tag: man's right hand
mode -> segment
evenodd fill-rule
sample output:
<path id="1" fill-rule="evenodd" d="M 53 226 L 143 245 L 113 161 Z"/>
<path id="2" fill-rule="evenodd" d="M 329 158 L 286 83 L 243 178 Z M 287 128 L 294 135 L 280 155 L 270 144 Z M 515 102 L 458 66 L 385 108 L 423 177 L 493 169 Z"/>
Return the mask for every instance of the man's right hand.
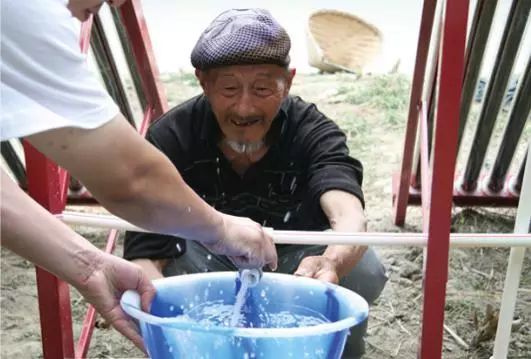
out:
<path id="1" fill-rule="evenodd" d="M 222 214 L 223 220 L 223 229 L 220 233 L 217 240 L 213 242 L 202 242 L 203 245 L 213 253 L 227 256 L 238 268 L 261 268 L 266 266 L 275 271 L 277 267 L 277 255 L 275 246 L 272 237 L 257 223 L 247 218 L 245 218 Z"/>

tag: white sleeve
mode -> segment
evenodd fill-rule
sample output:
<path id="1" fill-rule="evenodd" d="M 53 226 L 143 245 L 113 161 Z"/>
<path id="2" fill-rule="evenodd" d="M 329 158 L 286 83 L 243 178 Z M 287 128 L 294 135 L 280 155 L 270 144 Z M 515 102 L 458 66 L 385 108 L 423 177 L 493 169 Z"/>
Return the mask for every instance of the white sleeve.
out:
<path id="1" fill-rule="evenodd" d="M 116 116 L 119 110 L 96 77 L 89 69 L 85 55 L 81 53 L 79 45 L 79 29 L 66 6 L 68 0 L 34 0 L 30 1 L 10 0 L 1 0 L 1 106 L 2 104 L 0 135 L 2 139 L 21 137 L 59 127 L 77 127 L 89 129 L 101 126 Z"/>

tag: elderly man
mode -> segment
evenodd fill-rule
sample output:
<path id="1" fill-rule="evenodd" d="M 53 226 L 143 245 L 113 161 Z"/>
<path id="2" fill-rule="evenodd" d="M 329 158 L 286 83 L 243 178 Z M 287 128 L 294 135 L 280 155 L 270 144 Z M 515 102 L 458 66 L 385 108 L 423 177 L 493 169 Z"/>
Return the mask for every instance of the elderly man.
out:
<path id="1" fill-rule="evenodd" d="M 147 139 L 168 156 L 190 186 L 217 210 L 234 215 L 249 217 L 263 225 L 279 229 L 320 231 L 330 229 L 337 231 L 365 231 L 362 188 L 362 165 L 349 155 L 344 133 L 313 105 L 288 94 L 295 72 L 289 65 L 290 40 L 287 33 L 264 9 L 227 10 L 217 17 L 201 36 L 192 53 L 191 60 L 204 93 L 170 110 L 149 129 Z M 280 272 L 315 278 L 339 284 L 358 292 L 370 303 L 378 297 L 386 281 L 385 271 L 373 250 L 358 246 L 329 246 L 277 245 Z M 226 257 L 215 255 L 199 244 L 161 235 L 128 232 L 126 236 L 124 257 L 143 266 L 152 278 L 187 273 L 213 271 L 231 271 L 237 269 Z M 345 353 L 345 357 L 354 358 L 363 355 L 363 327 L 350 336 Z"/>

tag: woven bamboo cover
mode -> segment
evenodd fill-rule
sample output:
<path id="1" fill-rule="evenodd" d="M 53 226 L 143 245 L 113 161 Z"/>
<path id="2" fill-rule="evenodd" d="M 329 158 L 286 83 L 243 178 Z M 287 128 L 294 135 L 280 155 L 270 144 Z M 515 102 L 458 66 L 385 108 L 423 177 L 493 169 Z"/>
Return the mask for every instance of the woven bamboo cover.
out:
<path id="1" fill-rule="evenodd" d="M 358 73 L 363 73 L 365 68 L 374 60 L 381 50 L 382 36 L 378 29 L 357 16 L 345 12 L 334 10 L 320 10 L 309 16 L 307 35 L 307 45 L 310 65 L 326 72 L 333 72 L 343 70 Z"/>

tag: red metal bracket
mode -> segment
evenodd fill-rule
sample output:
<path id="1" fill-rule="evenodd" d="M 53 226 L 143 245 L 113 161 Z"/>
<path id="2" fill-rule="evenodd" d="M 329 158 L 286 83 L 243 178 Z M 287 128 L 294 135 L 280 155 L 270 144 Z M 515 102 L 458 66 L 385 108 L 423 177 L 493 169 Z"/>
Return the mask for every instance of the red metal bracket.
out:
<path id="1" fill-rule="evenodd" d="M 70 358 L 74 356 L 73 335 L 71 320 L 70 294 L 68 285 L 43 269 L 37 267 L 36 272 L 43 352 L 44 359 Z M 52 213 L 56 214 L 64 211 L 69 176 L 65 171 L 49 160 L 25 140 L 24 146 L 28 184 L 28 193 L 41 205 Z"/>
<path id="2" fill-rule="evenodd" d="M 96 314 L 94 308 L 90 305 L 87 311 L 80 336 L 74 352 L 70 297 L 68 285 L 51 274 L 37 267 L 37 280 L 43 351 L 45 359 L 70 358 L 81 358 L 86 357 L 93 331 Z M 144 135 L 153 118 L 161 115 L 167 111 L 167 100 L 160 82 L 158 71 L 151 47 L 151 43 L 139 0 L 132 0 L 125 3 L 119 10 L 129 37 L 144 92 L 147 99 L 147 105 L 142 123 L 140 127 L 140 133 Z M 49 160 L 26 141 L 24 147 L 26 159 L 28 186 L 28 193 L 38 202 L 52 213 L 57 214 L 63 211 L 66 203 L 69 179 L 68 173 Z M 80 43 L 81 51 L 85 53 L 89 51 L 92 22 L 92 16 L 82 24 Z M 112 253 L 116 243 L 117 231 L 112 230 L 109 235 L 106 247 L 107 253 Z"/>
<path id="3" fill-rule="evenodd" d="M 400 173 L 400 180 L 398 185 L 396 194 L 393 199 L 393 203 L 394 223 L 400 226 L 404 224 L 408 200 L 409 188 L 411 177 L 413 157 L 418 123 L 418 114 L 424 82 L 424 76 L 426 67 L 436 5 L 436 0 L 425 0 L 424 2 L 420 29 L 415 68 L 411 93 L 408 118 L 405 137 L 404 148 Z"/>
<path id="4" fill-rule="evenodd" d="M 420 357 L 427 359 L 442 358 L 442 349 L 444 313 L 448 267 L 449 243 L 451 220 L 452 196 L 454 173 L 457 154 L 457 145 L 460 109 L 460 103 L 464 69 L 465 43 L 467 31 L 468 2 L 459 0 L 447 0 L 443 14 L 443 27 L 442 31 L 438 78 L 439 90 L 439 96 L 434 136 L 429 217 L 422 220 L 427 221 L 428 243 L 425 262 L 423 310 L 421 336 Z"/>
<path id="5" fill-rule="evenodd" d="M 139 0 L 126 1 L 120 8 L 120 13 L 122 21 L 130 39 L 132 49 L 147 101 L 148 107 L 152 107 L 153 111 L 153 117 L 158 117 L 165 113 L 168 109 L 167 99 L 161 83 L 157 65 L 152 50 L 152 46 L 144 16 Z"/>

